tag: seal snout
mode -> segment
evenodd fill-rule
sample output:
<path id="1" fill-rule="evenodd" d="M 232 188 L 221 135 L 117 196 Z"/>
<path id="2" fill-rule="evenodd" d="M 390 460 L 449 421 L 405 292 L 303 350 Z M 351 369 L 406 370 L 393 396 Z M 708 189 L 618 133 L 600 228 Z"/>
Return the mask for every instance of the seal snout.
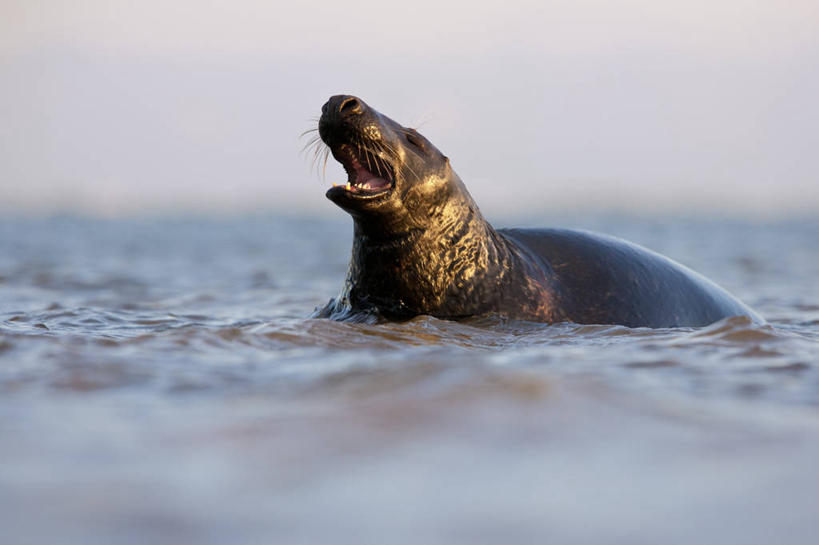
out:
<path id="1" fill-rule="evenodd" d="M 366 106 L 361 100 L 354 96 L 348 95 L 334 95 L 323 106 L 321 120 L 328 123 L 341 122 L 364 113 Z"/>
<path id="2" fill-rule="evenodd" d="M 333 200 L 366 199 L 386 195 L 394 187 L 395 181 L 394 159 L 382 139 L 381 120 L 377 113 L 355 96 L 347 95 L 334 95 L 324 104 L 319 122 L 319 136 L 330 149 L 334 158 L 342 165 L 348 176 L 346 184 L 335 184 L 326 195 Z"/>
<path id="3" fill-rule="evenodd" d="M 343 115 L 356 115 L 362 113 L 363 109 L 360 101 L 355 97 L 351 96 L 347 96 L 342 98 L 338 107 L 339 113 Z"/>
<path id="4" fill-rule="evenodd" d="M 326 144 L 332 148 L 348 142 L 353 139 L 372 116 L 363 114 L 369 112 L 366 104 L 355 96 L 347 95 L 334 95 L 322 107 L 322 114 L 319 120 L 319 135 Z"/>

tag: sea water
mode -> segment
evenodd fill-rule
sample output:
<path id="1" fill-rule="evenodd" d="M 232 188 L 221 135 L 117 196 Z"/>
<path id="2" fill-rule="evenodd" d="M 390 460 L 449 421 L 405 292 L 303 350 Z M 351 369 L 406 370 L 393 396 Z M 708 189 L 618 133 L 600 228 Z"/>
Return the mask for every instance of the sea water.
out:
<path id="1" fill-rule="evenodd" d="M 526 222 L 530 225 L 582 227 L 622 237 L 672 257 L 719 283 L 766 317 L 766 325 L 734 317 L 703 328 L 635 329 L 611 325 L 539 324 L 484 317 L 458 323 L 424 316 L 403 323 L 351 324 L 309 318 L 310 313 L 340 291 L 350 254 L 351 222 L 339 212 L 336 219 L 272 217 L 103 220 L 66 217 L 0 220 L 0 525 L 3 543 L 129 544 L 230 543 L 559 543 L 564 544 L 815 543 L 819 521 L 819 222 L 807 218 L 775 222 L 593 216 Z"/>

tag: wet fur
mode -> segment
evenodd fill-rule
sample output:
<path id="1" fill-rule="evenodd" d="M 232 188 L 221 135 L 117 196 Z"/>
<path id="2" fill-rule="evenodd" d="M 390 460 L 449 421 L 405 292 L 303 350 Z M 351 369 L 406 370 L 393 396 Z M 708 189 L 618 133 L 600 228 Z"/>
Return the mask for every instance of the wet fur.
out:
<path id="1" fill-rule="evenodd" d="M 633 327 L 703 326 L 728 316 L 742 315 L 761 320 L 751 309 L 702 276 L 652 251 L 616 238 L 580 231 L 553 229 L 523 229 L 495 230 L 482 216 L 472 197 L 443 154 L 416 131 L 407 129 L 353 97 L 341 95 L 331 98 L 323 109 L 318 128 L 321 144 L 314 142 L 316 158 L 344 158 L 339 149 L 352 145 L 363 158 L 373 154 L 376 173 L 390 168 L 394 178 L 390 191 L 361 196 L 337 186 L 329 190 L 326 196 L 352 215 L 355 224 L 350 266 L 341 294 L 316 312 L 314 316 L 356 321 L 380 319 L 402 320 L 423 314 L 452 319 L 491 314 L 530 321 L 617 324 Z"/>

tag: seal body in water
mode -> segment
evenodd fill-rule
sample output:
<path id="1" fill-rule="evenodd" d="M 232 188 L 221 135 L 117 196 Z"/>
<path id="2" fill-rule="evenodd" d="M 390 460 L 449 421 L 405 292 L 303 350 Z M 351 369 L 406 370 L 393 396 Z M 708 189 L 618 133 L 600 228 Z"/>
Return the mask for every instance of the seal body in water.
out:
<path id="1" fill-rule="evenodd" d="M 493 313 L 515 319 L 553 323 L 567 321 L 586 324 L 619 324 L 632 327 L 703 326 L 729 316 L 743 315 L 762 321 L 752 310 L 706 278 L 665 257 L 634 244 L 612 237 L 583 231 L 560 229 L 494 229 L 484 218 L 459 177 L 454 173 L 447 158 L 417 131 L 402 126 L 350 95 L 332 96 L 323 107 L 318 129 L 320 137 L 348 174 L 348 184 L 331 187 L 325 195 L 354 218 L 354 236 L 351 262 L 342 293 L 314 315 L 336 319 L 362 320 L 372 316 L 401 320 L 424 314 L 450 320 Z"/>

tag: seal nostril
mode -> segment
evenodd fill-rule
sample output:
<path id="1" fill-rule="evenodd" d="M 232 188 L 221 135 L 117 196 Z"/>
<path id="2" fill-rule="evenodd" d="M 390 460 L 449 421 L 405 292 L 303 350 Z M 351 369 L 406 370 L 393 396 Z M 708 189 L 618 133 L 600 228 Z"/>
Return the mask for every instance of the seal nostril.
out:
<path id="1" fill-rule="evenodd" d="M 353 97 L 348 97 L 343 100 L 339 106 L 339 112 L 342 114 L 357 114 L 361 113 L 362 109 L 360 103 L 357 98 Z"/>

